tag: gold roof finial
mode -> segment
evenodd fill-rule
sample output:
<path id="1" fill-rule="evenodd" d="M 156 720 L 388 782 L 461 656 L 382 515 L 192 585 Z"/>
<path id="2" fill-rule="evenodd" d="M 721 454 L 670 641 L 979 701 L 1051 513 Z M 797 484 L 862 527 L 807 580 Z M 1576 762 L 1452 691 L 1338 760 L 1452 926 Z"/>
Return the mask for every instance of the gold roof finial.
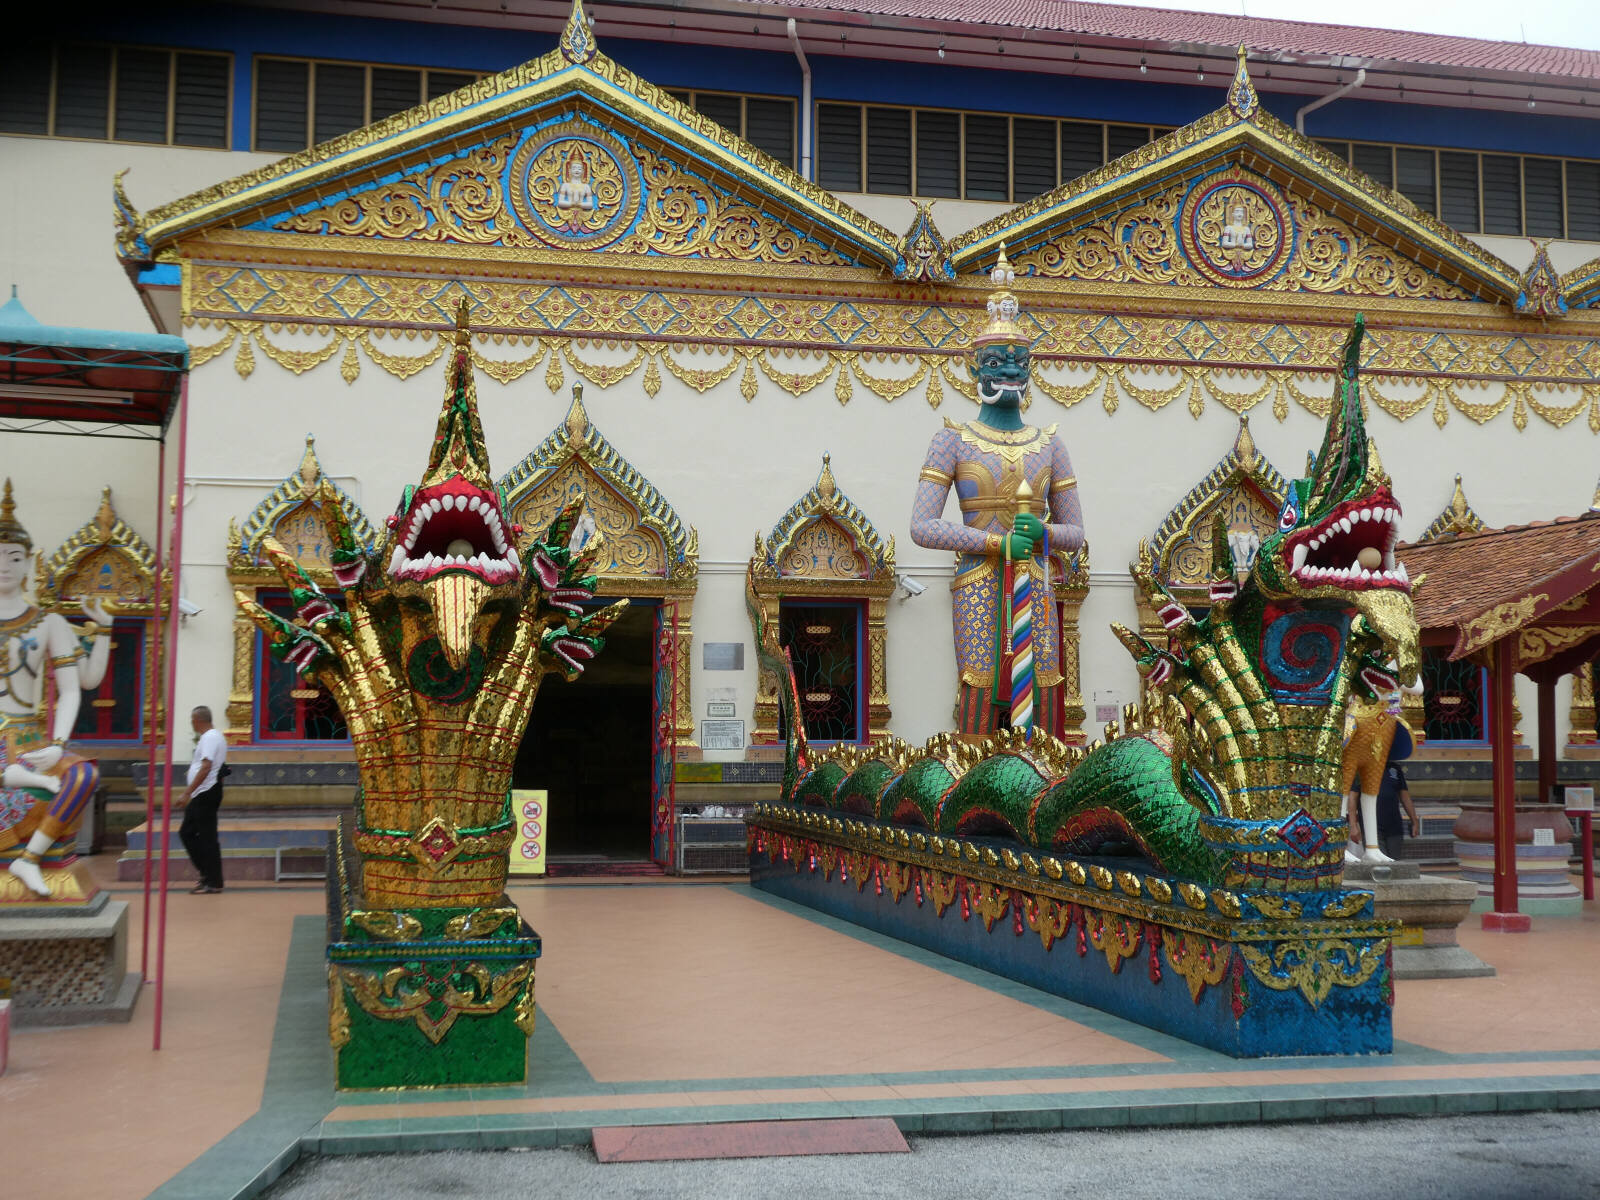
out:
<path id="1" fill-rule="evenodd" d="M 821 497 L 831 500 L 837 492 L 836 482 L 831 469 L 831 454 L 825 453 L 823 457 L 823 466 L 817 484 L 817 492 Z"/>
<path id="2" fill-rule="evenodd" d="M 470 302 L 468 298 L 463 296 L 458 303 L 455 326 L 454 343 L 457 347 L 464 347 L 469 345 L 471 336 L 470 321 Z"/>
<path id="3" fill-rule="evenodd" d="M 1004 243 L 1001 243 L 996 263 L 989 276 L 995 290 L 990 293 L 987 303 L 988 321 L 974 341 L 975 346 L 998 343 L 1026 344 L 1031 341 L 1018 326 L 1019 307 L 1017 299 L 1011 290 L 1015 277 L 1014 271 L 1006 256 Z"/>
<path id="4" fill-rule="evenodd" d="M 1249 414 L 1239 414 L 1239 426 L 1234 446 L 1234 456 L 1237 462 L 1247 467 L 1253 464 L 1258 455 L 1258 452 L 1249 428 Z"/>
<path id="5" fill-rule="evenodd" d="M 569 441 L 573 443 L 584 442 L 590 423 L 582 399 L 582 383 L 574 383 L 572 390 L 572 401 L 564 422 Z"/>
<path id="6" fill-rule="evenodd" d="M 12 481 L 8 476 L 4 483 L 3 497 L 0 497 L 0 544 L 11 545 L 22 545 L 27 551 L 32 549 L 31 537 L 18 521 L 15 514 L 15 506 Z"/>
<path id="7" fill-rule="evenodd" d="M 562 55 L 569 61 L 576 64 L 587 63 L 595 57 L 597 50 L 593 34 L 593 24 L 583 9 L 582 0 L 574 0 L 559 44 Z"/>
<path id="8" fill-rule="evenodd" d="M 308 433 L 305 440 L 305 450 L 296 473 L 301 481 L 302 490 L 308 495 L 314 490 L 321 475 L 320 463 L 314 449 L 314 434 Z"/>
<path id="9" fill-rule="evenodd" d="M 1591 511 L 1600 511 L 1600 482 L 1597 482 L 1595 491 L 1590 508 Z"/>
<path id="10" fill-rule="evenodd" d="M 93 524 L 100 541 L 105 543 L 110 541 L 116 524 L 117 518 L 112 501 L 110 485 L 104 485 L 102 493 L 101 501 L 94 518 Z"/>
<path id="11" fill-rule="evenodd" d="M 1456 474 L 1451 500 L 1418 540 L 1426 541 L 1438 538 L 1471 534 L 1481 530 L 1486 526 L 1465 497 L 1461 474 Z M 1414 588 L 1417 581 L 1413 581 Z"/>
<path id="12" fill-rule="evenodd" d="M 1241 44 L 1237 51 L 1237 65 L 1235 74 L 1227 95 L 1229 108 L 1241 119 L 1249 119 L 1254 115 L 1259 107 L 1259 100 L 1248 71 L 1246 47 Z"/>

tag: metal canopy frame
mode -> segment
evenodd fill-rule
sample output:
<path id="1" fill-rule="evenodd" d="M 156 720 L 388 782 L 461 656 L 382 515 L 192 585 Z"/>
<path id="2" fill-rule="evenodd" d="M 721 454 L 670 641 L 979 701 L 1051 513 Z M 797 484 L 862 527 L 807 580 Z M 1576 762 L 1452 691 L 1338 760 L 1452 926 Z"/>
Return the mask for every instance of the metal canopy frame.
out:
<path id="1" fill-rule="evenodd" d="M 175 688 L 184 506 L 176 502 L 168 508 L 172 524 L 170 552 L 166 553 L 167 522 L 162 508 L 168 435 L 176 416 L 176 482 L 180 495 L 186 466 L 188 348 L 183 339 L 166 335 L 98 331 L 36 324 L 14 297 L 0 312 L 0 432 L 85 437 L 109 437 L 157 444 L 154 624 L 152 674 L 164 672 L 165 730 L 147 727 L 146 827 L 153 826 L 158 747 L 164 744 L 154 1012 L 153 1050 L 161 1047 L 175 714 L 172 699 Z M 153 863 L 146 853 L 140 975 L 150 984 L 149 955 Z M 164 607 L 160 581 L 166 568 L 171 590 Z"/>

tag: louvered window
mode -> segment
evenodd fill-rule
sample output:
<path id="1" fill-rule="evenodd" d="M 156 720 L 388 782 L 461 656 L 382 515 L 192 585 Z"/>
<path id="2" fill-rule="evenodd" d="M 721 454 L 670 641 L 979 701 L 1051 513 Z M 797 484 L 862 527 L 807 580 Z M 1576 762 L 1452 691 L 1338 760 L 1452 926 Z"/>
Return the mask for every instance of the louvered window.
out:
<path id="1" fill-rule="evenodd" d="M 795 160 L 795 104 L 792 100 L 749 97 L 745 101 L 745 138 L 765 153 L 792 168 Z"/>
<path id="2" fill-rule="evenodd" d="M 1148 128 L 1140 126 L 1110 125 L 1107 127 L 1108 157 L 1113 161 L 1142 147 L 1150 141 Z"/>
<path id="3" fill-rule="evenodd" d="M 741 100 L 740 96 L 717 93 L 696 93 L 694 99 L 694 107 L 704 115 L 736 134 L 740 134 L 742 125 L 741 114 Z"/>
<path id="4" fill-rule="evenodd" d="M 263 59 L 257 61 L 255 93 L 255 149 L 262 151 L 295 151 L 308 146 L 308 88 L 310 64 L 303 61 Z"/>
<path id="5" fill-rule="evenodd" d="M 1319 144 L 1339 158 L 1347 162 L 1351 160 L 1351 154 L 1350 142 L 1316 139 Z"/>
<path id="6" fill-rule="evenodd" d="M 1527 236 L 1561 238 L 1564 231 L 1561 162 L 1554 159 L 1527 158 L 1522 160 L 1525 223 Z"/>
<path id="7" fill-rule="evenodd" d="M 1483 155 L 1482 162 L 1483 231 L 1488 234 L 1520 235 L 1522 231 L 1520 162 L 1516 157 L 1499 155 Z"/>
<path id="8" fill-rule="evenodd" d="M 867 130 L 867 192 L 910 195 L 912 174 L 911 159 L 911 111 L 904 109 L 868 108 L 866 112 Z"/>
<path id="9" fill-rule="evenodd" d="M 1351 158 L 1352 165 L 1386 187 L 1394 187 L 1395 178 L 1392 147 L 1380 145 L 1356 144 L 1353 148 Z"/>
<path id="10" fill-rule="evenodd" d="M 226 148 L 229 108 L 229 59 L 222 55 L 180 53 L 175 54 L 174 116 L 173 143 L 182 146 Z"/>
<path id="11" fill-rule="evenodd" d="M 167 116 L 171 54 L 167 51 L 128 49 L 118 49 L 116 60 L 115 117 L 113 135 L 116 140 L 159 144 L 167 143 Z"/>
<path id="12" fill-rule="evenodd" d="M 1007 118 L 1003 117 L 973 114 L 965 114 L 965 197 L 970 200 L 1005 201 L 1009 198 L 1008 142 Z"/>
<path id="13" fill-rule="evenodd" d="M 821 104 L 818 109 L 818 145 L 819 151 L 818 180 L 823 187 L 832 191 L 857 192 L 862 191 L 861 150 L 861 107 L 854 105 Z"/>
<path id="14" fill-rule="evenodd" d="M 1422 211 L 1431 215 L 1437 213 L 1435 170 L 1435 156 L 1433 151 L 1398 147 L 1395 152 L 1397 189 Z"/>
<path id="15" fill-rule="evenodd" d="M 421 101 L 422 89 L 422 71 L 395 68 L 373 67 L 371 77 L 370 120 L 375 122 L 416 106 Z"/>
<path id="16" fill-rule="evenodd" d="M 1056 185 L 1058 177 L 1056 162 L 1056 134 L 1054 121 L 1023 118 L 1013 119 L 1013 199 L 1020 203 L 1052 190 Z"/>
<path id="17" fill-rule="evenodd" d="M 1104 126 L 1094 123 L 1063 121 L 1060 128 L 1061 181 L 1066 182 L 1097 169 L 1104 164 Z"/>
<path id="18" fill-rule="evenodd" d="M 1439 152 L 1440 218 L 1460 232 L 1473 233 L 1480 231 L 1477 154 Z"/>
<path id="19" fill-rule="evenodd" d="M 460 89 L 475 81 L 477 77 L 469 73 L 428 70 L 426 74 L 426 94 L 428 101 Z"/>
<path id="20" fill-rule="evenodd" d="M 1567 236 L 1572 239 L 1589 240 L 1600 240 L 1600 162 L 1566 162 Z"/>
<path id="21" fill-rule="evenodd" d="M 314 142 L 319 143 L 360 128 L 365 124 L 365 67 L 318 63 L 314 72 Z"/>
<path id="22" fill-rule="evenodd" d="M 108 135 L 108 111 L 110 95 L 111 50 L 105 47 L 65 45 L 57 50 L 55 134 L 62 137 L 105 139 Z"/>
<path id="23" fill-rule="evenodd" d="M 960 193 L 960 145 L 959 114 L 947 111 L 918 110 L 916 117 L 916 193 L 923 197 L 958 197 Z"/>
<path id="24" fill-rule="evenodd" d="M 47 134 L 49 130 L 49 100 L 52 72 L 52 49 L 48 44 L 28 43 L 14 43 L 0 50 L 0 103 L 0 132 L 31 134 Z"/>

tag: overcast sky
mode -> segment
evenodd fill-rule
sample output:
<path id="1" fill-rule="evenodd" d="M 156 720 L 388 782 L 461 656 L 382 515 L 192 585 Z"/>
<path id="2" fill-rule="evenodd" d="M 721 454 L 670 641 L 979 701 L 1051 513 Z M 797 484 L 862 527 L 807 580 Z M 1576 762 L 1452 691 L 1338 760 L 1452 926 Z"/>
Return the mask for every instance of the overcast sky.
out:
<path id="1" fill-rule="evenodd" d="M 1238 14 L 1251 16 L 1442 33 L 1497 40 L 1600 49 L 1600 5 L 1594 0 L 1337 0 L 1171 0 L 1117 0 L 1139 6 Z"/>

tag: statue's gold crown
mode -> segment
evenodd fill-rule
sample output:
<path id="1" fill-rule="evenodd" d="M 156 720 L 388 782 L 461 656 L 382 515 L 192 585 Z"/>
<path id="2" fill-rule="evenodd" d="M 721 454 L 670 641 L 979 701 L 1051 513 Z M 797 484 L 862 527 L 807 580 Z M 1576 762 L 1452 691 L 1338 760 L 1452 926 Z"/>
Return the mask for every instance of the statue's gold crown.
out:
<path id="1" fill-rule="evenodd" d="M 1018 324 L 1019 304 L 1011 288 L 1016 276 L 1008 260 L 1002 243 L 996 264 L 989 276 L 995 288 L 990 294 L 987 303 L 988 320 L 983 329 L 974 340 L 974 345 L 979 346 L 996 343 L 1027 344 L 1032 340 Z"/>
<path id="2" fill-rule="evenodd" d="M 0 544 L 20 545 L 31 552 L 32 546 L 31 537 L 16 518 L 12 480 L 8 477 L 4 484 L 3 497 L 0 497 Z"/>

